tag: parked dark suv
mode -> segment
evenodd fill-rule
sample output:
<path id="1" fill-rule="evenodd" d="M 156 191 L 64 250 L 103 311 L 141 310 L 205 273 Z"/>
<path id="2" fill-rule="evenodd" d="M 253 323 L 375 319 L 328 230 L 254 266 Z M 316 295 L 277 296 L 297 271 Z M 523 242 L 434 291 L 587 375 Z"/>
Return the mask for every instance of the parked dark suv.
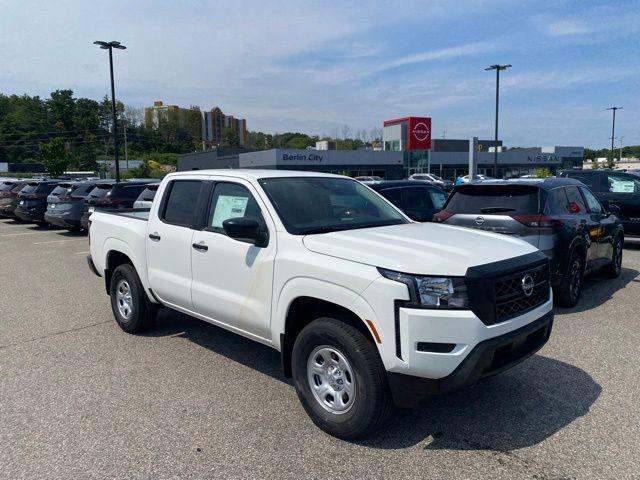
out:
<path id="1" fill-rule="evenodd" d="M 624 237 L 623 228 L 616 215 L 605 209 L 592 192 L 579 181 L 570 179 L 553 179 L 490 181 L 456 186 L 440 213 L 435 215 L 435 220 L 443 223 L 468 227 L 519 237 L 543 251 L 550 259 L 551 278 L 556 300 L 560 305 L 568 307 L 575 306 L 579 299 L 584 274 L 601 268 L 607 276 L 616 277 L 620 275 Z"/>
<path id="2" fill-rule="evenodd" d="M 633 173 L 620 172 L 613 170 L 569 170 L 561 172 L 560 176 L 579 180 L 591 189 L 606 208 L 615 204 L 619 209 L 619 217 L 624 227 L 626 236 L 640 236 L 640 177 Z"/>
<path id="3" fill-rule="evenodd" d="M 96 208 L 112 210 L 115 209 L 132 208 L 135 201 L 146 187 L 148 184 L 157 182 L 157 180 L 137 180 L 135 181 L 125 181 L 117 183 L 107 182 L 98 183 L 86 199 L 85 206 L 85 211 L 81 219 L 81 225 L 83 229 L 88 229 L 88 221 L 90 216 Z"/>
<path id="4" fill-rule="evenodd" d="M 96 186 L 96 181 L 82 181 L 80 182 L 66 182 L 60 183 L 53 192 L 49 195 L 48 200 L 47 209 L 44 216 L 46 222 L 58 226 L 72 230 L 81 230 L 81 218 L 84 213 L 84 209 L 85 199 Z M 58 191 L 57 195 L 54 194 Z"/>
<path id="5" fill-rule="evenodd" d="M 28 180 L 12 180 L 3 180 L 0 184 L 0 217 L 15 218 L 15 210 L 18 203 L 18 194 L 28 182 Z"/>
<path id="6" fill-rule="evenodd" d="M 23 220 L 40 224 L 45 224 L 44 216 L 47 206 L 47 197 L 56 187 L 60 182 L 60 180 L 42 180 L 40 181 L 29 181 L 21 190 L 18 195 L 18 204 L 15 210 L 15 215 L 19 218 Z"/>
<path id="7" fill-rule="evenodd" d="M 424 181 L 406 180 L 397 181 L 365 182 L 365 184 L 379 193 L 391 202 L 413 220 L 423 222 L 428 221 L 432 221 L 434 214 L 440 211 L 447 198 L 446 193 L 438 186 Z"/>

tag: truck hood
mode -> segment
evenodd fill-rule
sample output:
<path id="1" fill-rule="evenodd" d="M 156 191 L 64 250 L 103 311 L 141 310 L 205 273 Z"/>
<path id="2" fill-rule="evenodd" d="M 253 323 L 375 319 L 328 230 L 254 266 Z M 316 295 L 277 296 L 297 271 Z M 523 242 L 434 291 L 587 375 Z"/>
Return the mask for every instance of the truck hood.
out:
<path id="1" fill-rule="evenodd" d="M 524 255 L 534 252 L 538 250 L 528 243 L 513 237 L 470 229 L 433 223 L 412 223 L 408 224 L 334 232 L 323 234 L 306 235 L 303 239 L 305 247 L 314 252 L 351 261 L 402 272 L 427 275 L 464 276 L 468 268 Z"/>

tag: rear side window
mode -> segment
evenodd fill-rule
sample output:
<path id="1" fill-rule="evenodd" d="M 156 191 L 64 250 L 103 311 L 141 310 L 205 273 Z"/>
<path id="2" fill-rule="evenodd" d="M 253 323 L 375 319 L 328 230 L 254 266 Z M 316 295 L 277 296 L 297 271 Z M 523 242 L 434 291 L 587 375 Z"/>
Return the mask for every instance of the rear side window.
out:
<path id="1" fill-rule="evenodd" d="M 170 182 L 169 188 L 162 218 L 167 223 L 188 227 L 192 225 L 202 182 L 197 180 L 182 180 Z"/>
<path id="2" fill-rule="evenodd" d="M 516 185 L 474 185 L 457 187 L 445 207 L 446 212 L 461 214 L 505 214 L 509 215 L 518 214 L 530 215 L 540 213 L 541 197 L 540 189 L 534 186 Z"/>
<path id="3" fill-rule="evenodd" d="M 435 209 L 441 210 L 444 205 L 446 201 L 447 197 L 444 192 L 434 189 L 428 189 L 431 200 Z"/>
<path id="4" fill-rule="evenodd" d="M 604 212 L 601 205 L 597 198 L 585 187 L 580 187 L 580 191 L 581 191 L 586 201 L 586 205 L 589 213 L 594 214 L 600 214 Z"/>
<path id="5" fill-rule="evenodd" d="M 587 212 L 586 206 L 580 193 L 577 187 L 569 186 L 565 188 L 568 201 L 568 208 L 569 213 L 574 214 L 583 214 Z"/>

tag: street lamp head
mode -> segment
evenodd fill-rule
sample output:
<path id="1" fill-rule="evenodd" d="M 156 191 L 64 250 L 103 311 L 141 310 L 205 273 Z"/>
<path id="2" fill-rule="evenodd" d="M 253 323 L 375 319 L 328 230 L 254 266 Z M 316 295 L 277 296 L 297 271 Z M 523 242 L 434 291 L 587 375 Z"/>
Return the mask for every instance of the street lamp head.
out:
<path id="1" fill-rule="evenodd" d="M 488 71 L 491 70 L 505 70 L 513 65 L 509 64 L 502 65 L 498 64 L 493 64 L 495 65 L 491 65 L 488 67 L 484 69 Z"/>
<path id="2" fill-rule="evenodd" d="M 100 46 L 101 49 L 108 49 L 112 48 L 121 49 L 126 49 L 126 47 L 119 42 L 117 41 L 106 42 L 102 41 L 94 41 L 93 43 Z"/>

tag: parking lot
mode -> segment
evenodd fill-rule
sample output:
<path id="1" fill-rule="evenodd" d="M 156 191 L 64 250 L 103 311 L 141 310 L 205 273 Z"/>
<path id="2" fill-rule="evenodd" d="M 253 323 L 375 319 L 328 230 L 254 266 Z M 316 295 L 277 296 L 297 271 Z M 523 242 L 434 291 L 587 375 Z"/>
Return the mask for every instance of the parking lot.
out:
<path id="1" fill-rule="evenodd" d="M 115 325 L 103 282 L 87 269 L 88 239 L 83 235 L 0 219 L 0 477 L 9 479 L 60 478 L 503 478 L 640 478 L 640 365 L 636 351 L 640 340 L 640 240 L 627 241 L 621 277 L 615 280 L 589 279 L 578 308 L 557 311 L 552 339 L 537 355 L 506 373 L 463 391 L 429 399 L 419 407 L 399 414 L 383 433 L 363 442 L 348 443 L 329 436 L 314 427 L 300 405 L 290 382 L 282 376 L 278 352 L 172 311 L 162 311 L 157 327 L 144 336 L 127 335 Z"/>

